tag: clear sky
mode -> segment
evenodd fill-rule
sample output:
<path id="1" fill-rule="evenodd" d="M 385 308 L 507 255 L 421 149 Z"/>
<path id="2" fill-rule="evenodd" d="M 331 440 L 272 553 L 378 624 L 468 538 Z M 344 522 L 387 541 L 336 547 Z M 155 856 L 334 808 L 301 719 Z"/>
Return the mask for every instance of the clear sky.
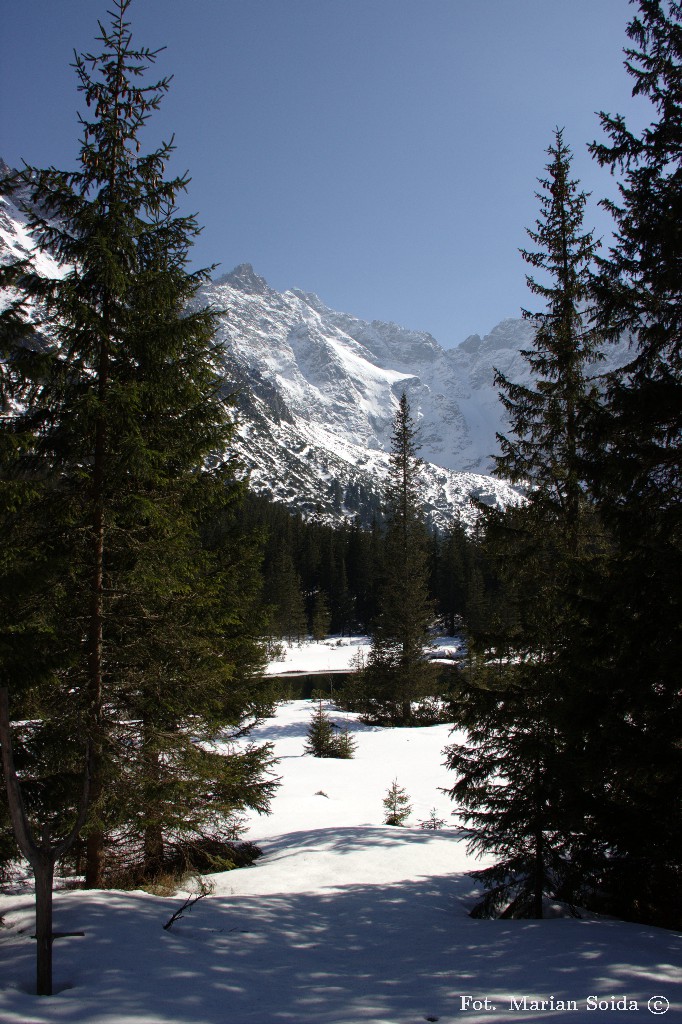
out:
<path id="1" fill-rule="evenodd" d="M 177 149 L 173 170 L 189 170 L 192 177 L 186 209 L 197 213 L 204 230 L 194 250 L 195 265 L 221 264 L 220 273 L 248 261 L 279 291 L 292 286 L 317 293 L 329 306 L 369 319 L 383 319 L 430 332 L 449 347 L 536 303 L 525 287 L 525 266 L 518 253 L 538 212 L 535 193 L 555 126 L 562 126 L 575 155 L 573 171 L 592 195 L 587 224 L 606 237 L 611 222 L 595 201 L 614 192 L 612 178 L 587 155 L 586 144 L 601 135 L 596 110 L 624 113 L 631 124 L 642 125 L 650 119 L 646 102 L 631 97 L 632 81 L 622 66 L 627 24 L 636 9 L 625 0 L 134 0 L 130 13 L 135 41 L 151 47 L 166 46 L 156 69 L 175 75 L 170 92 L 148 129 L 154 142 L 175 133 Z M 73 50 L 94 51 L 98 17 L 106 19 L 107 0 L 5 0 L 0 21 L 0 155 L 11 165 L 74 166 L 79 135 Z"/>

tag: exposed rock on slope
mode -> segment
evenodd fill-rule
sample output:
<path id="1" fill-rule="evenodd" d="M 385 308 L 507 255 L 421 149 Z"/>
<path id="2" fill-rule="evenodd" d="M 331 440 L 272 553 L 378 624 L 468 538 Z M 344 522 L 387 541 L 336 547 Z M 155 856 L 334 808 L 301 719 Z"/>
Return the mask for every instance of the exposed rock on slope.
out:
<path id="1" fill-rule="evenodd" d="M 226 349 L 224 368 L 226 392 L 236 393 L 239 422 L 238 456 L 250 473 L 252 486 L 311 515 L 332 519 L 358 515 L 366 523 L 378 504 L 381 485 L 387 471 L 393 419 L 401 393 L 406 392 L 419 429 L 424 469 L 424 499 L 432 522 L 444 527 L 456 516 L 473 523 L 475 514 L 470 498 L 492 504 L 518 501 L 518 494 L 507 485 L 488 476 L 496 446 L 495 431 L 505 431 L 504 412 L 493 383 L 493 365 L 514 381 L 528 381 L 528 368 L 519 351 L 531 344 L 532 328 L 524 320 L 506 320 L 485 337 L 471 336 L 456 349 L 444 350 L 431 335 L 391 323 L 369 322 L 329 309 L 316 295 L 294 290 L 278 293 L 246 263 L 201 289 L 196 301 L 221 309 L 218 334 Z M 0 262 L 26 256 L 34 247 L 18 202 L 0 196 Z M 52 275 L 64 272 L 48 255 L 33 251 L 38 272 Z M 605 368 L 623 361 L 623 351 L 615 347 Z"/>

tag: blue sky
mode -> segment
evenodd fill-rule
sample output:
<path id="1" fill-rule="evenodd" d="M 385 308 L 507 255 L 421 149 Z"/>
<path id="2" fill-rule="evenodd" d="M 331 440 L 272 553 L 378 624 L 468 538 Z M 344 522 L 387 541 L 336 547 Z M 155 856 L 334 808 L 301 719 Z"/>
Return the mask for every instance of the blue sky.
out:
<path id="1" fill-rule="evenodd" d="M 195 265 L 221 264 L 220 273 L 248 261 L 277 289 L 297 287 L 318 293 L 329 306 L 366 318 L 387 320 L 429 331 L 447 347 L 537 303 L 525 287 L 525 266 L 518 253 L 538 212 L 535 193 L 555 126 L 562 126 L 575 155 L 573 170 L 592 197 L 587 224 L 606 238 L 611 222 L 595 201 L 614 192 L 613 180 L 587 154 L 586 143 L 601 136 L 596 111 L 622 112 L 634 126 L 649 121 L 646 102 L 631 97 L 632 82 L 622 65 L 627 24 L 636 9 L 623 0 L 134 0 L 130 13 L 135 41 L 151 47 L 166 46 L 156 69 L 175 75 L 170 92 L 150 124 L 150 141 L 176 135 L 175 171 L 189 169 L 192 179 L 185 208 L 197 213 L 204 230 L 194 250 Z M 10 164 L 74 166 L 79 136 L 73 50 L 94 50 L 97 17 L 106 19 L 107 0 L 24 0 L 4 6 L 0 42 L 0 155 Z"/>

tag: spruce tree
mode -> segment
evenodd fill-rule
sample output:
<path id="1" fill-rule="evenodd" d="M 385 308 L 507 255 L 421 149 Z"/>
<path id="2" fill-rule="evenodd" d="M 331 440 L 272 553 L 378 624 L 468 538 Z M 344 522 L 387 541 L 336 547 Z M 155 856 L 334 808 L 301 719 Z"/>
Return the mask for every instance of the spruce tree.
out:
<path id="1" fill-rule="evenodd" d="M 335 727 L 330 718 L 323 708 L 322 700 L 320 699 L 312 718 L 307 733 L 307 738 L 304 747 L 304 752 L 319 758 L 326 758 L 334 756 L 333 752 L 335 740 Z"/>
<path id="2" fill-rule="evenodd" d="M 469 553 L 470 543 L 465 530 L 459 523 L 452 523 L 440 541 L 435 571 L 435 588 L 438 599 L 438 608 L 442 618 L 445 632 L 452 637 L 460 629 L 466 608 L 467 586 L 467 574 L 469 567 Z"/>
<path id="3" fill-rule="evenodd" d="M 530 487 L 530 501 L 551 506 L 561 518 L 563 525 L 577 536 L 584 486 L 580 469 L 580 417 L 595 387 L 589 378 L 594 377 L 593 365 L 600 357 L 600 337 L 586 304 L 590 294 L 590 271 L 597 247 L 592 234 L 582 229 L 587 196 L 570 177 L 571 152 L 563 138 L 563 131 L 556 129 L 554 144 L 549 147 L 548 177 L 540 180 L 540 216 L 528 235 L 537 248 L 521 252 L 526 263 L 543 274 L 542 279 L 527 275 L 528 288 L 545 302 L 544 311 L 522 313 L 534 328 L 533 348 L 522 352 L 532 374 L 531 386 L 514 384 L 497 370 L 495 380 L 510 421 L 511 436 L 497 435 L 502 454 L 495 459 L 495 475 Z"/>
<path id="4" fill-rule="evenodd" d="M 405 824 L 412 810 L 408 795 L 404 787 L 400 786 L 397 779 L 394 779 L 383 800 L 383 804 L 385 811 L 385 816 L 384 823 L 393 826 L 401 826 Z"/>
<path id="5" fill-rule="evenodd" d="M 353 759 L 357 746 L 357 742 L 346 725 L 335 737 L 333 757 L 340 759 Z"/>
<path id="6" fill-rule="evenodd" d="M 287 550 L 282 550 L 276 557 L 270 573 L 270 583 L 267 589 L 266 597 L 273 607 L 272 622 L 277 635 L 291 643 L 300 643 L 307 632 L 307 621 L 301 586 L 301 580 L 295 566 L 292 554 Z"/>
<path id="7" fill-rule="evenodd" d="M 304 748 L 304 752 L 319 758 L 328 758 L 349 759 L 353 757 L 356 746 L 356 742 L 347 727 L 340 733 L 323 707 L 321 698 L 311 719 Z"/>
<path id="8" fill-rule="evenodd" d="M 586 723 L 588 753 L 594 767 L 589 786 L 593 793 L 598 836 L 608 849 L 609 889 L 620 894 L 617 911 L 679 926 L 682 916 L 679 894 L 682 869 L 682 818 L 678 795 L 682 781 L 682 705 L 679 685 L 680 587 L 682 568 L 679 504 L 682 424 L 682 295 L 681 291 L 682 153 L 682 5 L 672 0 L 641 0 L 627 31 L 632 44 L 626 51 L 625 68 L 633 80 L 633 93 L 652 105 L 650 123 L 638 134 L 630 129 L 621 115 L 600 114 L 607 140 L 590 146 L 596 161 L 620 176 L 618 198 L 605 203 L 615 223 L 615 239 L 608 255 L 599 260 L 594 284 L 600 327 L 611 340 L 628 333 L 634 340 L 629 364 L 609 376 L 605 396 L 590 418 L 586 472 L 614 549 L 604 572 L 595 580 L 580 639 L 583 655 L 582 685 L 594 712 Z"/>
<path id="9" fill-rule="evenodd" d="M 88 113 L 83 119 L 79 169 L 72 172 L 26 170 L 7 186 L 28 190 L 27 217 L 35 240 L 64 266 L 64 275 L 42 279 L 28 266 L 8 271 L 23 293 L 10 318 L 3 318 L 3 399 L 8 403 L 1 431 L 3 510 L 12 529 L 12 557 L 2 565 L 4 596 L 20 576 L 23 606 L 29 608 L 35 682 L 19 667 L 28 632 L 16 628 L 22 608 L 9 618 L 2 654 L 15 719 L 29 706 L 43 732 L 61 726 L 55 749 L 72 746 L 74 737 L 89 737 L 91 756 L 86 882 L 102 884 L 106 834 L 127 832 L 149 862 L 158 865 L 168 835 L 220 833 L 225 814 L 245 804 L 264 810 L 273 782 L 265 776 L 269 756 L 266 748 L 226 758 L 208 745 L 225 724 L 239 731 L 259 705 L 257 674 L 263 653 L 238 610 L 243 599 L 247 615 L 255 600 L 249 544 L 215 544 L 211 537 L 217 523 L 231 520 L 240 489 L 224 456 L 233 427 L 218 385 L 220 350 L 213 341 L 214 313 L 191 302 L 206 273 L 187 271 L 188 251 L 198 230 L 194 218 L 178 216 L 175 203 L 188 178 L 164 178 L 171 142 L 149 153 L 141 152 L 141 133 L 168 88 L 168 79 L 144 84 L 158 52 L 133 46 L 127 16 L 131 0 L 116 0 L 109 27 L 100 25 L 100 53 L 76 56 L 75 68 Z M 46 584 L 57 580 L 54 607 L 42 604 Z"/>
<path id="10" fill-rule="evenodd" d="M 429 643 L 429 632 L 434 612 L 428 589 L 428 538 L 421 496 L 420 470 L 422 462 L 418 455 L 417 435 L 406 394 L 403 393 L 395 416 L 388 482 L 385 497 L 386 526 L 382 577 L 378 590 L 378 614 L 372 629 L 372 645 L 362 679 L 365 713 L 376 719 L 398 725 L 407 725 L 413 721 L 414 713 L 413 705 L 434 694 L 437 685 L 435 667 L 424 658 L 424 649 Z"/>
<path id="11" fill-rule="evenodd" d="M 328 636 L 330 630 L 331 616 L 328 599 L 324 591 L 318 590 L 313 596 L 312 622 L 311 634 L 314 640 L 321 640 Z"/>
<path id="12" fill-rule="evenodd" d="M 496 460 L 495 474 L 529 486 L 528 500 L 522 507 L 485 513 L 484 555 L 498 587 L 494 613 L 480 608 L 478 627 L 474 629 L 473 665 L 482 666 L 459 712 L 475 746 L 453 745 L 448 751 L 448 764 L 462 776 L 449 794 L 460 802 L 472 849 L 492 852 L 502 859 L 480 876 L 490 888 L 482 904 L 483 912 L 543 916 L 543 895 L 557 895 L 560 884 L 567 884 L 565 848 L 576 825 L 571 813 L 575 801 L 566 793 L 574 770 L 571 753 L 579 744 L 565 735 L 567 716 L 557 675 L 561 651 L 571 645 L 572 607 L 582 570 L 581 559 L 596 556 L 593 522 L 582 466 L 583 446 L 581 420 L 596 391 L 592 367 L 598 357 L 598 337 L 587 303 L 595 243 L 582 226 L 586 197 L 570 177 L 571 153 L 557 129 L 539 199 L 541 214 L 529 235 L 538 248 L 521 253 L 526 262 L 547 276 L 541 281 L 528 277 L 530 290 L 545 300 L 543 312 L 523 314 L 535 325 L 533 348 L 523 353 L 532 373 L 531 385 L 515 385 L 498 372 L 496 378 L 512 429 L 509 436 L 498 435 L 502 453 Z"/>
<path id="13" fill-rule="evenodd" d="M 348 532 L 347 555 L 347 565 L 349 581 L 355 596 L 356 616 L 357 627 L 362 631 L 367 631 L 376 614 L 376 581 L 379 558 L 380 536 L 375 521 L 371 528 L 361 529 L 356 521 Z"/>
<path id="14" fill-rule="evenodd" d="M 469 742 L 447 746 L 445 765 L 459 777 L 457 783 L 446 792 L 461 809 L 457 812 L 465 823 L 464 833 L 470 852 L 495 855 L 494 865 L 471 874 L 485 886 L 485 893 L 472 912 L 474 917 L 543 917 L 544 896 L 575 896 L 568 845 L 565 764 L 565 745 L 556 721 L 556 694 L 538 681 L 538 662 L 505 667 L 502 678 L 486 665 L 486 672 L 477 672 L 477 686 L 464 690 L 456 702 L 455 712 L 458 724 L 467 728 Z"/>

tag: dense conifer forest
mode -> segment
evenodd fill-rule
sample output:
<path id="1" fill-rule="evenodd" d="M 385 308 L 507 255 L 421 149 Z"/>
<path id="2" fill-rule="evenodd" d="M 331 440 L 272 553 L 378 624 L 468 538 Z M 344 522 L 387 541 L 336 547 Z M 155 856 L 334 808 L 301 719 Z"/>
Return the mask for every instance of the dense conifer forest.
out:
<path id="1" fill-rule="evenodd" d="M 247 493 L 241 515 L 242 521 L 262 537 L 262 567 L 264 604 L 268 607 L 270 628 L 275 636 L 292 641 L 335 634 L 346 635 L 369 633 L 378 615 L 380 586 L 386 562 L 386 534 L 382 516 L 375 515 L 371 528 L 364 528 L 353 522 L 339 526 L 304 519 L 302 515 L 261 495 Z M 457 523 L 444 534 L 435 530 L 425 535 L 428 595 L 433 604 L 433 624 L 450 636 L 461 630 L 463 623 L 483 614 L 485 582 L 488 577 L 478 541 Z"/>

